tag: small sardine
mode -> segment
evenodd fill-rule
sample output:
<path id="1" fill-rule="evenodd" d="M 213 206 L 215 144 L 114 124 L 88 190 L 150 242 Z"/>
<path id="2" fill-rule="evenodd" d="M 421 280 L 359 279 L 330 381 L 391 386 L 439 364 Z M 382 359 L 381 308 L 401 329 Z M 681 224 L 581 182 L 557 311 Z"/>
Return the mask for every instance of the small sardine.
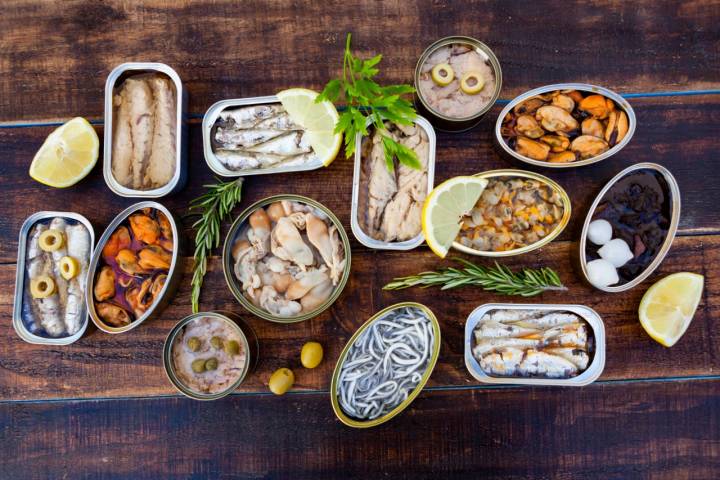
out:
<path id="1" fill-rule="evenodd" d="M 50 271 L 50 276 L 54 278 L 56 285 L 60 303 L 61 306 L 67 304 L 68 288 L 68 281 L 61 275 L 60 264 L 61 259 L 68 255 L 67 247 L 68 243 L 65 231 L 68 223 L 61 217 L 57 217 L 52 219 L 49 227 L 62 233 L 64 244 L 59 248 L 51 253 L 52 261 L 52 268 Z"/>
<path id="2" fill-rule="evenodd" d="M 562 312 L 552 312 L 536 318 L 529 318 L 511 322 L 516 325 L 531 328 L 548 328 L 575 323 L 579 323 L 580 321 L 579 317 L 575 314 Z"/>
<path id="3" fill-rule="evenodd" d="M 239 149 L 256 146 L 266 142 L 284 134 L 285 130 L 267 129 L 255 129 L 239 130 L 230 128 L 228 129 L 220 127 L 216 130 L 215 139 L 224 149 Z"/>
<path id="4" fill-rule="evenodd" d="M 512 348 L 508 348 L 499 352 L 489 354 L 483 357 L 480 361 L 480 365 L 484 372 L 489 375 L 502 376 L 511 376 L 516 374 L 519 365 L 522 361 L 524 356 L 523 350 Z"/>
<path id="5" fill-rule="evenodd" d="M 252 152 L 220 149 L 215 152 L 219 160 L 230 170 L 242 170 L 264 168 L 277 165 L 284 161 L 289 159 L 289 157 L 267 153 Z"/>
<path id="6" fill-rule="evenodd" d="M 286 112 L 281 113 L 281 114 L 271 117 L 260 122 L 255 125 L 254 128 L 259 129 L 270 129 L 286 131 L 295 130 L 304 130 L 302 126 L 294 122 Z"/>
<path id="7" fill-rule="evenodd" d="M 585 349 L 587 344 L 587 328 L 585 324 L 575 324 L 556 327 L 545 332 L 544 337 L 544 341 L 547 346 L 571 347 Z"/>
<path id="8" fill-rule="evenodd" d="M 589 356 L 585 350 L 568 347 L 559 347 L 557 348 L 549 348 L 543 349 L 546 353 L 560 357 L 572 363 L 577 367 L 578 371 L 582 371 L 587 368 L 589 361 Z"/>
<path id="9" fill-rule="evenodd" d="M 247 149 L 248 151 L 252 152 L 276 155 L 286 157 L 298 155 L 311 152 L 312 148 L 302 132 L 291 132 L 275 138 L 271 140 Z"/>
<path id="10" fill-rule="evenodd" d="M 477 358 L 481 358 L 491 352 L 510 348 L 527 349 L 537 348 L 542 345 L 542 341 L 537 339 L 507 338 L 496 338 L 486 339 L 484 338 L 476 342 L 473 352 Z"/>
<path id="11" fill-rule="evenodd" d="M 269 105 L 260 105 L 230 109 L 226 109 L 220 113 L 220 118 L 225 121 L 231 124 L 232 127 L 238 129 L 246 129 L 255 127 L 260 122 L 284 112 L 283 107 L 279 104 L 273 104 Z M 265 126 L 261 128 L 270 128 Z"/>
<path id="12" fill-rule="evenodd" d="M 541 315 L 541 312 L 537 310 L 494 310 L 487 313 L 483 316 L 482 321 L 487 321 L 489 320 L 497 322 L 514 322 L 535 317 Z"/>
<path id="13" fill-rule="evenodd" d="M 478 341 L 483 338 L 495 338 L 524 337 L 529 335 L 533 335 L 541 333 L 541 329 L 523 327 L 512 324 L 508 324 L 492 321 L 486 321 L 481 324 L 479 329 L 475 329 L 475 334 Z"/>
<path id="14" fill-rule="evenodd" d="M 558 356 L 549 354 L 542 351 L 529 350 L 525 353 L 525 357 L 518 367 L 518 373 L 525 376 L 543 376 L 549 378 L 567 378 L 577 372 L 577 368 L 574 364 L 567 360 Z"/>

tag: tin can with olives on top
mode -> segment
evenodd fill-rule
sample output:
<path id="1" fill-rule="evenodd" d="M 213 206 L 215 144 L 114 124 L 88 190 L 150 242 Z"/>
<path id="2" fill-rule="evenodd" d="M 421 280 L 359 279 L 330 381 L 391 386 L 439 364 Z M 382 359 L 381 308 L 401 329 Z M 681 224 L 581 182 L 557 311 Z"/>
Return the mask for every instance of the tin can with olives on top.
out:
<path id="1" fill-rule="evenodd" d="M 420 57 L 417 64 L 414 77 L 416 92 L 416 106 L 420 114 L 430 119 L 437 130 L 458 132 L 467 130 L 477 125 L 481 119 L 492 107 L 499 96 L 502 85 L 502 72 L 498 59 L 488 46 L 474 38 L 462 36 L 451 36 L 439 40 L 429 46 Z"/>
<path id="2" fill-rule="evenodd" d="M 195 400 L 214 400 L 226 396 L 236 389 L 245 379 L 248 373 L 254 369 L 258 358 L 258 340 L 253 330 L 236 315 L 230 312 L 221 312 L 200 312 L 186 317 L 176 324 L 166 338 L 163 350 L 163 359 L 165 371 L 171 383 L 183 394 Z"/>

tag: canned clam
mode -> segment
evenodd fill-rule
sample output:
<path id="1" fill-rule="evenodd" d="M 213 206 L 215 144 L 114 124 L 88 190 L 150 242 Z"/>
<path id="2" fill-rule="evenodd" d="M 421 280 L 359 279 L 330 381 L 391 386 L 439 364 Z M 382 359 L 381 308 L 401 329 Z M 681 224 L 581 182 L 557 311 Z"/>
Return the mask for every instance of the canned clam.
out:
<path id="1" fill-rule="evenodd" d="M 72 212 L 41 211 L 29 216 L 22 225 L 19 235 L 13 316 L 13 326 L 19 337 L 28 343 L 50 345 L 68 345 L 80 339 L 88 326 L 88 314 L 83 291 L 86 287 L 85 276 L 93 253 L 94 231 L 90 222 L 82 215 Z"/>
<path id="2" fill-rule="evenodd" d="M 183 188 L 187 179 L 187 140 L 188 136 L 186 117 L 188 96 L 177 73 L 169 66 L 161 63 L 129 62 L 117 66 L 108 76 L 105 86 L 105 112 L 103 173 L 106 184 L 115 193 L 124 197 L 156 198 L 175 193 Z"/>
<path id="3" fill-rule="evenodd" d="M 216 312 L 202 312 L 190 315 L 184 318 L 175 325 L 166 338 L 163 350 L 163 362 L 166 375 L 175 388 L 183 394 L 195 400 L 215 400 L 228 395 L 238 387 L 258 362 L 258 341 L 253 330 L 236 315 L 230 312 Z"/>
<path id="4" fill-rule="evenodd" d="M 439 40 L 430 45 L 419 58 L 415 71 L 416 105 L 421 114 L 429 118 L 438 130 L 460 132 L 474 127 L 491 108 L 499 97 L 502 85 L 502 72 L 498 59 L 488 46 L 476 39 L 464 36 L 451 36 Z"/>
<path id="5" fill-rule="evenodd" d="M 604 325 L 599 315 L 591 308 L 579 305 L 549 304 L 511 304 L 500 303 L 482 305 L 474 310 L 468 317 L 465 328 L 464 357 L 467 369 L 474 378 L 483 383 L 525 385 L 584 386 L 596 380 L 603 371 L 605 363 L 605 334 Z"/>

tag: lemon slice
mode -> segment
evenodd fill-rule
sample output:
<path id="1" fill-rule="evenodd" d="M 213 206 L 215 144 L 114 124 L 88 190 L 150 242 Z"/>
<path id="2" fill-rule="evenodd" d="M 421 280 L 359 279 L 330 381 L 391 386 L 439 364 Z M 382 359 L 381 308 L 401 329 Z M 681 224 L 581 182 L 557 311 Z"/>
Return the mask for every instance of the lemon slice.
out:
<path id="1" fill-rule="evenodd" d="M 488 180 L 472 176 L 461 176 L 450 179 L 433 189 L 426 199 L 422 211 L 422 230 L 428 245 L 434 253 L 442 258 L 446 256 L 452 244 L 455 240 L 460 230 L 463 216 L 469 212 L 474 206 L 487 185 Z"/>
<path id="2" fill-rule="evenodd" d="M 315 102 L 318 93 L 308 89 L 300 88 L 293 88 L 276 93 L 278 98 L 292 120 L 306 129 L 307 138 L 315 153 L 321 159 L 323 166 L 328 166 L 336 157 L 339 152 L 342 140 L 342 135 L 333 131 L 340 117 L 333 103 L 329 101 Z"/>
<path id="3" fill-rule="evenodd" d="M 642 298 L 639 308 L 639 316 L 641 325 L 654 340 L 667 347 L 671 347 L 680 339 L 688 327 L 701 299 L 704 282 L 704 276 L 687 272 L 681 272 L 667 276 L 651 286 Z"/>
<path id="4" fill-rule="evenodd" d="M 29 173 L 32 178 L 46 185 L 58 188 L 68 187 L 78 182 L 90 172 L 97 162 L 99 149 L 99 139 L 94 129 L 87 120 L 81 117 L 76 117 L 54 130 L 47 138 L 36 154 L 30 167 Z"/>

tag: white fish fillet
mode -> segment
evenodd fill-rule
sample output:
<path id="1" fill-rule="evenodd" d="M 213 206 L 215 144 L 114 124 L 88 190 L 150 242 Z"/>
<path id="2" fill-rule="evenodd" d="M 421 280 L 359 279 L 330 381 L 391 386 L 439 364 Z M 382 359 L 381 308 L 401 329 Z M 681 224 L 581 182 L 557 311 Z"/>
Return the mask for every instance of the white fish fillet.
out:
<path id="1" fill-rule="evenodd" d="M 114 104 L 117 110 L 114 126 L 111 163 L 111 167 L 114 178 L 122 185 L 128 187 L 132 186 L 132 172 L 133 168 L 132 161 L 133 148 L 132 147 L 132 138 L 130 120 L 130 107 L 127 101 L 123 101 L 123 95 L 115 95 L 114 100 Z"/>
<path id="2" fill-rule="evenodd" d="M 381 235 L 380 230 L 383 214 L 387 204 L 397 192 L 397 185 L 395 175 L 387 169 L 382 142 L 382 135 L 377 131 L 372 138 L 372 147 L 367 167 L 369 181 L 368 186 L 367 218 L 366 225 L 370 236 L 376 238 Z"/>
<path id="3" fill-rule="evenodd" d="M 148 82 L 151 88 L 154 100 L 152 140 L 151 152 L 148 161 L 143 184 L 152 188 L 158 188 L 168 184 L 172 179 L 175 173 L 176 155 L 176 102 L 174 89 L 170 81 L 164 77 L 154 76 Z"/>
<path id="4" fill-rule="evenodd" d="M 132 188 L 137 189 L 143 188 L 145 171 L 151 154 L 154 124 L 153 119 L 153 100 L 151 88 L 144 79 L 136 79 L 131 77 L 125 80 L 121 94 L 122 101 L 129 103 L 130 124 L 131 128 L 133 169 L 132 170 Z"/>

